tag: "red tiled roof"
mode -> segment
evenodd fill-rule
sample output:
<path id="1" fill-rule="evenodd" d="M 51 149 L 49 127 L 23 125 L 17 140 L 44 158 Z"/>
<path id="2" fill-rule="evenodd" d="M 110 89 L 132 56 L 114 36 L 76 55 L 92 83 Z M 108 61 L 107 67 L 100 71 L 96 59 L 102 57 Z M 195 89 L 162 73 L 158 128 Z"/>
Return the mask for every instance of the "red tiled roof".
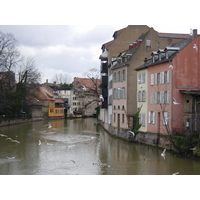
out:
<path id="1" fill-rule="evenodd" d="M 85 86 L 87 88 L 92 89 L 96 89 L 94 88 L 99 87 L 100 83 L 100 79 L 97 79 L 93 78 L 95 79 L 85 78 L 81 78 L 75 77 L 74 79 L 74 83 L 80 84 L 78 85 L 81 86 Z"/>

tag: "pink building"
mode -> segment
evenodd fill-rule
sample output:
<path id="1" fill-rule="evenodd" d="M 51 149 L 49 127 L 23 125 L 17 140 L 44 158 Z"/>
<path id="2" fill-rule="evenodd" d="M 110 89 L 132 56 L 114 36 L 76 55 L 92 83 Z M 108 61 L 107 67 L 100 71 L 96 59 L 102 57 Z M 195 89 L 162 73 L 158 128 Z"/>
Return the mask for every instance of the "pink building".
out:
<path id="1" fill-rule="evenodd" d="M 184 134 L 197 132 L 200 128 L 198 124 L 200 108 L 200 65 L 199 67 L 200 56 L 199 52 L 200 48 L 200 42 L 199 37 L 195 34 L 191 38 L 171 45 L 152 53 L 152 58 L 148 60 L 146 58 L 146 63 L 135 70 L 139 72 L 145 69 L 147 70 L 148 90 L 148 99 L 146 112 L 147 122 L 147 132 L 169 134 L 175 133 Z"/>

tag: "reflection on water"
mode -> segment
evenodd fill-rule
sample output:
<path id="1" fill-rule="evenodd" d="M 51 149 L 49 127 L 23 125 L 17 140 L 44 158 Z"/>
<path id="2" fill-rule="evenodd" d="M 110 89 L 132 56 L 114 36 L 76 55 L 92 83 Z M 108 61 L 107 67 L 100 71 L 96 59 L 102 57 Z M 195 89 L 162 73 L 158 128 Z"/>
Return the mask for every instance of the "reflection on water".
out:
<path id="1" fill-rule="evenodd" d="M 9 126 L 0 128 L 0 174 L 17 174 L 48 175 L 52 174 L 71 175 L 79 174 L 86 175 L 145 175 L 155 174 L 159 175 L 163 174 L 170 175 L 178 171 L 180 175 L 189 174 L 200 174 L 200 162 L 197 160 L 182 158 L 167 152 L 165 159 L 161 156 L 162 150 L 158 150 L 141 144 L 128 143 L 122 140 L 114 138 L 109 135 L 100 127 L 95 124 L 96 119 L 90 118 L 85 119 L 61 120 L 50 121 L 51 128 L 47 121 L 42 121 L 24 124 Z"/>

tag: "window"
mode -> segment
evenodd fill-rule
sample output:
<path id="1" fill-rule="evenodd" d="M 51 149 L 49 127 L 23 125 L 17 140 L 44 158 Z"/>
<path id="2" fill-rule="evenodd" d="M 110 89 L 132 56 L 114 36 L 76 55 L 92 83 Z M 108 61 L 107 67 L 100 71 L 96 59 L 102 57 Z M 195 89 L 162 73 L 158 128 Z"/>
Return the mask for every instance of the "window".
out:
<path id="1" fill-rule="evenodd" d="M 145 127 L 145 123 L 146 125 L 145 120 L 145 113 L 141 113 L 139 116 L 139 123 L 144 127 Z"/>
<path id="2" fill-rule="evenodd" d="M 146 91 L 142 91 L 142 101 L 145 102 L 146 100 Z"/>
<path id="3" fill-rule="evenodd" d="M 167 112 L 163 112 L 163 123 L 164 125 L 168 125 L 168 113 Z"/>
<path id="4" fill-rule="evenodd" d="M 138 91 L 138 100 L 139 102 L 142 101 L 142 91 Z"/>
<path id="5" fill-rule="evenodd" d="M 115 123 L 116 119 L 116 114 L 115 112 L 113 117 L 115 118 L 113 119 Z"/>
<path id="6" fill-rule="evenodd" d="M 122 114 L 122 123 L 124 123 L 124 114 Z"/>
<path id="7" fill-rule="evenodd" d="M 164 101 L 164 91 L 161 91 L 160 94 L 160 103 L 162 104 L 166 103 Z"/>
<path id="8" fill-rule="evenodd" d="M 155 96 L 153 91 L 150 96 L 150 103 L 153 104 L 154 104 L 155 100 Z"/>
<path id="9" fill-rule="evenodd" d="M 146 40 L 146 47 L 150 47 L 151 45 L 151 40 Z"/>
<path id="10" fill-rule="evenodd" d="M 114 72 L 113 77 L 113 82 L 116 82 L 116 72 Z"/>
<path id="11" fill-rule="evenodd" d="M 144 84 L 145 82 L 145 73 L 142 73 L 141 77 L 142 79 L 141 78 L 141 83 Z"/>
<path id="12" fill-rule="evenodd" d="M 169 91 L 164 91 L 164 103 L 169 103 Z"/>
<path id="13" fill-rule="evenodd" d="M 155 112 L 151 111 L 149 113 L 149 122 L 150 124 L 154 124 L 155 122 Z"/>
<path id="14" fill-rule="evenodd" d="M 160 75 L 160 80 L 161 78 L 160 83 L 163 84 L 165 83 L 164 78 L 164 72 L 161 72 Z"/>
<path id="15" fill-rule="evenodd" d="M 145 82 L 145 73 L 139 73 L 138 76 L 138 83 L 140 84 L 144 84 Z"/>
<path id="16" fill-rule="evenodd" d="M 164 83 L 169 83 L 169 71 L 165 71 L 164 74 Z"/>
<path id="17" fill-rule="evenodd" d="M 127 80 L 126 79 L 126 75 L 125 72 L 127 71 L 123 70 L 122 73 L 123 81 Z"/>
<path id="18" fill-rule="evenodd" d="M 120 71 L 118 71 L 118 76 L 117 74 L 118 80 L 116 81 L 120 81 L 120 77 L 121 79 L 120 75 Z"/>
<path id="19" fill-rule="evenodd" d="M 160 101 L 160 92 L 157 92 L 157 104 L 158 104 L 162 103 Z"/>
<path id="20" fill-rule="evenodd" d="M 154 74 L 151 74 L 151 85 L 154 85 Z"/>
<path id="21" fill-rule="evenodd" d="M 157 73 L 157 84 L 160 84 L 161 82 L 161 77 L 160 73 Z"/>
<path id="22" fill-rule="evenodd" d="M 53 113 L 54 111 L 54 109 L 50 109 L 50 113 Z"/>

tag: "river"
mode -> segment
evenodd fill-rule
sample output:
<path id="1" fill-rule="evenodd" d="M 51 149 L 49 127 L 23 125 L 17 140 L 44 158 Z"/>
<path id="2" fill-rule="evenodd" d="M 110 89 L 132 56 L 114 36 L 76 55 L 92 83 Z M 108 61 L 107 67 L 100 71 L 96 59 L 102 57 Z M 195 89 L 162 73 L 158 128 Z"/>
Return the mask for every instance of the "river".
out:
<path id="1" fill-rule="evenodd" d="M 51 126 L 49 127 L 48 121 L 40 121 L 15 125 L 10 126 L 0 127 L 0 174 L 3 175 L 171 175 L 179 171 L 179 175 L 200 175 L 200 161 L 198 160 L 178 156 L 167 151 L 165 159 L 161 156 L 162 150 L 144 145 L 133 143 L 129 143 L 120 139 L 115 138 L 111 136 L 106 132 L 100 126 L 95 124 L 96 119 L 92 118 L 86 118 L 82 119 L 64 119 L 49 121 Z"/>

